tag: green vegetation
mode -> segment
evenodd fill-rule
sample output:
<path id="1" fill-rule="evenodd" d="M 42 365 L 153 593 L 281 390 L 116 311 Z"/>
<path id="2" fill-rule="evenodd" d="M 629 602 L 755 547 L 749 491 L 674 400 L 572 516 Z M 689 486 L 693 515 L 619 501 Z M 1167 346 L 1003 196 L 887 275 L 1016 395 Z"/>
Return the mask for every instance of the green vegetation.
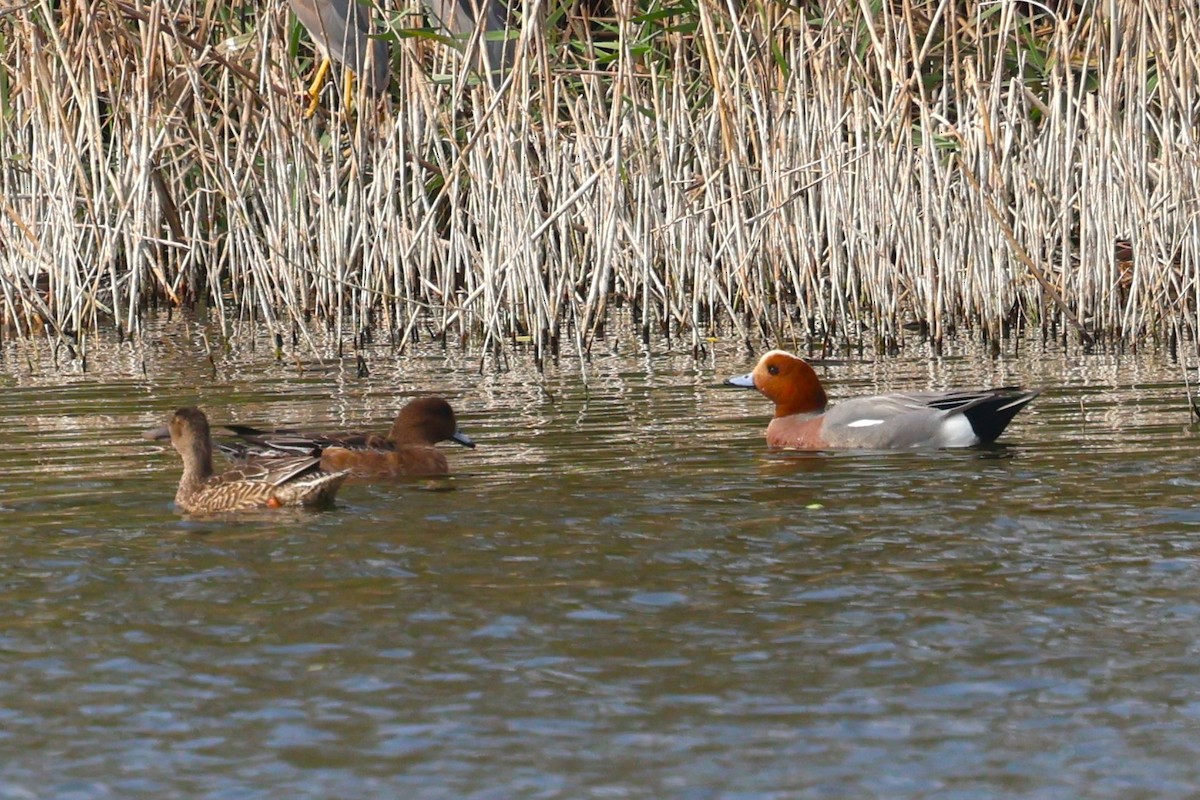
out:
<path id="1" fill-rule="evenodd" d="M 1200 12 L 1188 4 L 1071 0 L 891 0 L 713 3 L 708 0 L 564 5 L 527 2 L 519 12 L 510 79 L 490 81 L 473 72 L 475 42 L 453 38 L 410 10 L 388 13 L 393 78 L 389 97 L 341 107 L 336 86 L 326 89 L 318 117 L 305 120 L 300 95 L 312 63 L 307 41 L 281 3 L 56 4 L 47 0 L 17 7 L 0 20 L 0 306 L 7 335 L 63 335 L 98 328 L 136 334 L 146 309 L 203 303 L 226 332 L 236 320 L 254 320 L 293 338 L 313 322 L 329 325 L 344 342 L 444 336 L 489 349 L 529 341 L 540 360 L 568 339 L 585 351 L 618 306 L 632 314 L 643 337 L 679 336 L 698 345 L 714 334 L 767 342 L 815 340 L 891 348 L 910 327 L 937 339 L 967 329 L 996 340 L 1016 328 L 1082 340 L 1130 344 L 1150 335 L 1195 339 L 1197 297 L 1200 62 L 1186 56 L 1200 39 Z"/>

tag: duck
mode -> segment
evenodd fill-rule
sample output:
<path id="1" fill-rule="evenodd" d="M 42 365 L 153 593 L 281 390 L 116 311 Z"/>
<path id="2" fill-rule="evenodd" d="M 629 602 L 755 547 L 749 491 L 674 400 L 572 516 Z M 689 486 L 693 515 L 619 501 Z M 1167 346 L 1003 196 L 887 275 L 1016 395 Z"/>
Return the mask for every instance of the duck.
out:
<path id="1" fill-rule="evenodd" d="M 442 441 L 451 441 L 469 448 L 475 448 L 475 442 L 459 430 L 453 408 L 443 397 L 429 396 L 412 400 L 402 408 L 386 435 L 356 431 L 346 432 L 317 432 L 278 428 L 268 430 L 242 425 L 225 425 L 225 429 L 242 440 L 237 444 L 223 447 L 227 454 L 239 461 L 273 457 L 288 453 L 319 457 L 325 470 L 345 470 L 358 477 L 435 477 L 449 475 L 449 466 L 446 457 L 435 445 Z"/>
<path id="2" fill-rule="evenodd" d="M 831 406 L 817 374 L 807 361 L 781 349 L 764 353 L 751 373 L 726 379 L 728 385 L 756 389 L 775 404 L 774 416 L 767 428 L 766 437 L 769 447 L 805 450 L 960 448 L 988 444 L 996 440 L 1019 412 L 1040 394 L 1040 390 L 1008 387 L 927 392 L 906 392 L 848 399 Z"/>
<path id="3" fill-rule="evenodd" d="M 185 513 L 202 514 L 288 506 L 318 507 L 332 504 L 339 488 L 348 476 L 348 471 L 323 471 L 320 456 L 289 456 L 252 463 L 218 474 L 213 469 L 213 446 L 207 417 L 199 407 L 183 407 L 175 411 L 167 426 L 146 432 L 147 439 L 169 439 L 182 458 L 184 469 L 175 498 L 176 507 Z"/>

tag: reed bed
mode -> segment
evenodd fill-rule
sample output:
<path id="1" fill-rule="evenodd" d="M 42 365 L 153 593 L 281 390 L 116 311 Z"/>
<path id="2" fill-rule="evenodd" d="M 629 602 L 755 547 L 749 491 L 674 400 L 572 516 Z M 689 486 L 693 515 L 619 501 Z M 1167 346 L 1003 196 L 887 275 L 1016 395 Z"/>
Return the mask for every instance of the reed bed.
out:
<path id="1" fill-rule="evenodd" d="M 768 343 L 850 343 L 887 350 L 914 328 L 938 341 L 964 330 L 998 341 L 1015 329 L 1034 330 L 1084 343 L 1136 344 L 1150 337 L 1196 341 L 1200 155 L 1194 125 L 1200 113 L 1200 11 L 1188 3 L 1124 1 L 823 0 L 793 4 L 704 0 L 580 5 L 526 0 L 512 13 L 511 71 L 478 70 L 481 35 L 446 37 L 416 7 L 383 10 L 393 39 L 391 94 L 342 107 L 331 88 L 316 118 L 304 119 L 300 92 L 313 55 L 283 3 L 32 1 L 0 13 L 0 298 L 6 335 L 70 338 L 97 330 L 135 336 L 148 309 L 201 306 L 227 336 L 245 319 L 295 339 L 321 323 L 345 346 L 436 336 L 491 350 L 518 343 L 543 360 L 565 343 L 586 352 L 621 308 L 644 340 L 667 335 L 701 348 L 714 335 Z"/>

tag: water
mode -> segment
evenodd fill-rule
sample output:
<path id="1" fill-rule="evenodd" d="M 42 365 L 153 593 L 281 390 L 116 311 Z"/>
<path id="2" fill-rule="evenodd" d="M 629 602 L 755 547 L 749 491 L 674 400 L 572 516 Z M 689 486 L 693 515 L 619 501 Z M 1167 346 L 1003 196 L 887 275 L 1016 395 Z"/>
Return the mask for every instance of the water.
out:
<path id="1" fill-rule="evenodd" d="M 937 359 L 915 343 L 900 357 L 872 362 L 852 358 L 820 368 L 833 398 L 878 390 L 1020 383 L 1046 389 L 992 450 L 910 454 L 769 454 L 761 439 L 770 408 L 759 395 L 718 385 L 753 364 L 735 345 L 720 343 L 702 361 L 664 346 L 595 356 L 583 382 L 573 361 L 539 376 L 514 359 L 506 372 L 431 344 L 400 361 L 375 349 L 362 379 L 353 361 L 273 360 L 269 346 L 202 357 L 197 330 L 168 328 L 147 346 L 94 347 L 90 372 L 52 369 L 45 347 L 6 345 L 0 402 L 0 542 L 0 797 L 810 798 L 907 797 L 1161 798 L 1193 796 L 1200 788 L 1200 522 L 1195 431 L 1189 424 L 1182 370 L 1163 355 L 1080 356 L 1023 344 L 1019 355 L 991 361 L 970 350 Z M 453 479 L 345 486 L 333 511 L 265 513 L 220 520 L 180 518 L 170 505 L 180 466 L 174 451 L 138 437 L 181 404 L 199 402 L 214 420 L 385 427 L 406 396 L 442 392 L 479 449 L 447 448 Z"/>

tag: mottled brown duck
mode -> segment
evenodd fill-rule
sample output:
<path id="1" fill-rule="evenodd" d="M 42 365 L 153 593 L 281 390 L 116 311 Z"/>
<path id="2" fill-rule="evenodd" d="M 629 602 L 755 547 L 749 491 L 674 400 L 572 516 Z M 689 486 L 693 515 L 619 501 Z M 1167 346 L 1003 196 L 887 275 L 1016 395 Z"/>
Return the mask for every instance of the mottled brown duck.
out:
<path id="1" fill-rule="evenodd" d="M 349 473 L 344 471 L 332 472 L 321 469 L 321 458 L 313 456 L 289 456 L 258 460 L 219 474 L 214 474 L 212 459 L 213 448 L 207 417 L 198 407 L 185 407 L 177 410 L 167 426 L 147 433 L 148 438 L 169 439 L 182 458 L 184 468 L 175 499 L 176 505 L 181 511 L 198 514 L 289 506 L 319 506 L 332 504 L 337 491 Z"/>

